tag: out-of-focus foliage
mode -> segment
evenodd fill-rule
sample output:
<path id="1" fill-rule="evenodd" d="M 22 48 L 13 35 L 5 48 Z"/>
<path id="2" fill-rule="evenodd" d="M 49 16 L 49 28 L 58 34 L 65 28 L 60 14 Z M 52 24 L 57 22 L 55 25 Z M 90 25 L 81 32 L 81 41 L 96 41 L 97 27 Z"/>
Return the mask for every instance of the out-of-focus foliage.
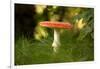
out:
<path id="1" fill-rule="evenodd" d="M 85 23 L 83 23 L 83 18 L 79 19 L 81 20 L 76 20 L 75 27 L 76 28 L 80 30 L 87 24 Z"/>
<path id="2" fill-rule="evenodd" d="M 47 33 L 48 34 L 53 34 L 53 31 L 52 33 L 50 32 L 51 30 L 54 31 L 50 28 L 48 28 L 40 27 L 39 24 L 41 21 L 53 21 L 68 22 L 69 22 L 74 25 L 73 26 L 74 28 L 72 34 L 73 32 L 73 36 L 79 40 L 81 40 L 89 36 L 91 39 L 95 39 L 93 38 L 94 28 L 94 10 L 93 8 L 89 8 L 75 7 L 71 7 L 59 6 L 43 5 L 16 5 L 15 8 L 15 32 L 16 32 L 15 34 L 16 38 L 19 38 L 19 36 L 24 36 L 22 35 L 32 38 L 33 35 L 35 37 L 33 38 L 40 40 L 42 38 L 48 37 Z M 63 31 L 64 33 L 64 30 Z"/>
<path id="3" fill-rule="evenodd" d="M 47 29 L 39 26 L 38 25 L 35 29 L 36 32 L 34 33 L 35 39 L 40 40 L 44 38 L 47 38 L 48 34 L 47 30 L 45 30 Z"/>
<path id="4" fill-rule="evenodd" d="M 75 19 L 73 20 L 77 22 L 74 24 L 75 26 L 74 30 L 77 34 L 78 32 L 78 40 L 81 40 L 87 37 L 92 38 L 90 39 L 95 39 L 93 38 L 94 36 L 93 37 L 94 31 L 94 9 L 92 8 L 83 8 L 85 9 L 81 9 L 81 11 L 78 15 L 73 17 Z"/>
<path id="5" fill-rule="evenodd" d="M 34 6 L 36 7 L 36 12 L 39 14 L 43 14 L 43 12 L 46 7 L 45 5 L 38 5 Z"/>
<path id="6" fill-rule="evenodd" d="M 93 8 L 89 8 L 75 7 L 71 7 L 57 6 L 44 6 L 38 5 L 40 6 L 36 6 L 37 18 L 38 23 L 42 21 L 48 21 L 46 20 L 53 21 L 61 21 L 65 22 L 70 21 L 70 23 L 72 23 L 74 27 L 74 28 L 73 32 L 75 37 L 79 40 L 81 40 L 89 36 L 89 37 L 93 39 L 93 35 L 94 31 L 93 33 L 94 27 L 93 23 L 94 25 L 94 9 Z M 40 29 L 44 30 L 43 27 L 38 27 L 36 28 L 40 28 L 36 30 L 36 31 L 40 31 L 39 29 Z M 42 35 L 38 37 L 40 38 L 45 36 L 41 33 L 39 33 L 39 35 Z M 48 32 L 43 32 L 46 33 Z M 48 29 L 44 29 L 46 30 Z"/>

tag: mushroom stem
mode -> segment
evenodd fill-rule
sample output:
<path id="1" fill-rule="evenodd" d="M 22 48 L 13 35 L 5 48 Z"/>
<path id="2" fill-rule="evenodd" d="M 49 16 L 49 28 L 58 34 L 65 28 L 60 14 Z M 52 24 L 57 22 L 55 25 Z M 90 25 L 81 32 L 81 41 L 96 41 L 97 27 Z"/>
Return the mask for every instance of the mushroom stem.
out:
<path id="1" fill-rule="evenodd" d="M 60 40 L 60 34 L 59 29 L 56 29 L 55 27 L 54 32 L 54 38 L 52 46 L 55 53 L 57 53 L 60 45 L 61 45 Z"/>

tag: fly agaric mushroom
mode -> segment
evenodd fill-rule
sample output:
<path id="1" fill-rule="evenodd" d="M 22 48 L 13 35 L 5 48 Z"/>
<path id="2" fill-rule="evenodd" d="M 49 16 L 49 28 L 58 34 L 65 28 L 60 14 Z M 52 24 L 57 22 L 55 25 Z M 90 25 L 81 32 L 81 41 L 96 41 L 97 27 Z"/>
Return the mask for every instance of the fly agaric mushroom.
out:
<path id="1" fill-rule="evenodd" d="M 58 22 L 46 21 L 42 21 L 44 22 L 40 22 L 40 26 L 52 28 L 54 28 L 54 39 L 52 45 L 53 49 L 55 53 L 58 51 L 59 46 L 61 46 L 60 39 L 60 34 L 59 30 L 60 28 L 65 29 L 71 29 L 72 27 L 72 25 L 70 23 L 66 22 L 67 23 L 63 22 Z"/>

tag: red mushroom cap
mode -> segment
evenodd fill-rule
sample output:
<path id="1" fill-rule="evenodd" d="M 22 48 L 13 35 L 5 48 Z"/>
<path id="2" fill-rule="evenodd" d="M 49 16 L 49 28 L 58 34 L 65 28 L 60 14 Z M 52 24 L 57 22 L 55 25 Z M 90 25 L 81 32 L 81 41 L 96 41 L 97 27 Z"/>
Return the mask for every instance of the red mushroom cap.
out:
<path id="1" fill-rule="evenodd" d="M 72 27 L 72 25 L 70 23 L 66 22 L 58 22 L 46 21 L 42 21 L 44 22 L 40 22 L 40 25 L 45 27 L 54 28 L 58 28 L 71 29 Z"/>

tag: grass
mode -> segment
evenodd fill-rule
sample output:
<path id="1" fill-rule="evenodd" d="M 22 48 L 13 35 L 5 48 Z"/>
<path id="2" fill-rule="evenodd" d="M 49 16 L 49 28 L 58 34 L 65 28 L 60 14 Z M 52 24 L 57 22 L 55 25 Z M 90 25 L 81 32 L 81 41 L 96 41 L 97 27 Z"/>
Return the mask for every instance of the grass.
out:
<path id="1" fill-rule="evenodd" d="M 36 64 L 52 63 L 68 62 L 75 62 L 86 61 L 90 61 L 94 60 L 94 49 L 93 40 L 92 40 L 88 38 L 85 39 L 81 41 L 77 40 L 73 37 L 72 36 L 71 32 L 67 31 L 66 33 L 61 34 L 61 42 L 62 46 L 60 48 L 59 53 L 55 54 L 53 54 L 53 50 L 51 46 L 53 41 L 53 36 L 49 37 L 46 39 L 42 39 L 41 41 L 37 41 L 32 39 L 28 39 L 24 37 L 19 38 L 21 39 L 16 40 L 15 45 L 15 65 L 21 65 Z"/>

